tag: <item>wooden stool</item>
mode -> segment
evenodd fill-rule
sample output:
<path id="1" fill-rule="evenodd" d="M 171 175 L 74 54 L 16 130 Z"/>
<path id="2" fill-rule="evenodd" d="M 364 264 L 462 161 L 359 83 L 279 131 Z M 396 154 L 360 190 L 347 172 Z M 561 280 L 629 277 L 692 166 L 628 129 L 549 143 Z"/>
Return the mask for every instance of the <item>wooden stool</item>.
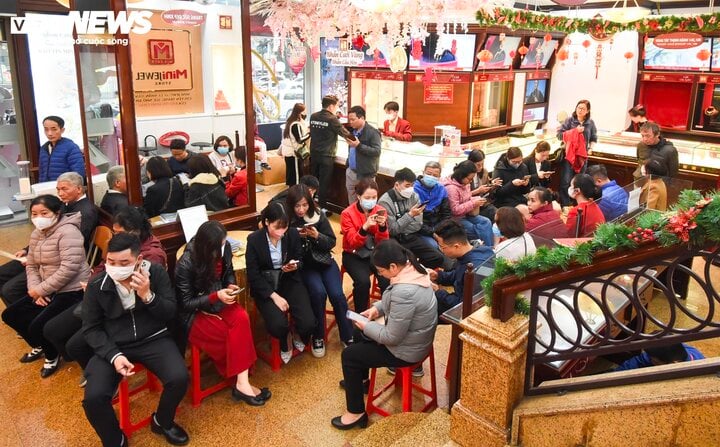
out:
<path id="1" fill-rule="evenodd" d="M 437 389 L 434 358 L 434 351 L 432 347 L 428 356 L 430 365 L 431 389 L 426 389 L 418 384 L 412 383 L 412 370 L 417 367 L 423 364 L 424 360 L 414 365 L 395 368 L 395 378 L 376 393 L 375 388 L 377 368 L 372 368 L 370 378 L 369 390 L 366 407 L 366 413 L 369 415 L 375 413 L 387 417 L 390 413 L 376 405 L 375 402 L 386 391 L 399 385 L 402 389 L 402 412 L 412 412 L 412 389 L 416 390 L 427 396 L 431 397 L 430 401 L 422 407 L 421 412 L 426 412 L 433 408 L 437 407 Z"/>
<path id="2" fill-rule="evenodd" d="M 234 377 L 227 378 L 208 388 L 204 389 L 201 388 L 201 381 L 200 364 L 201 352 L 199 348 L 191 343 L 190 342 L 191 352 L 191 397 L 193 407 L 198 407 L 201 403 L 203 399 L 227 387 L 234 385 L 235 381 Z"/>
<path id="3" fill-rule="evenodd" d="M 135 395 L 145 390 L 154 391 L 159 391 L 163 388 L 157 378 L 149 371 L 145 369 L 142 365 L 135 363 L 134 373 L 145 371 L 147 377 L 145 383 L 130 390 L 127 378 L 123 378 L 120 383 L 118 395 L 112 400 L 113 404 L 118 404 L 119 424 L 126 437 L 130 438 L 134 432 L 150 424 L 152 415 L 146 417 L 135 423 L 132 422 L 130 404 L 130 397 Z"/>

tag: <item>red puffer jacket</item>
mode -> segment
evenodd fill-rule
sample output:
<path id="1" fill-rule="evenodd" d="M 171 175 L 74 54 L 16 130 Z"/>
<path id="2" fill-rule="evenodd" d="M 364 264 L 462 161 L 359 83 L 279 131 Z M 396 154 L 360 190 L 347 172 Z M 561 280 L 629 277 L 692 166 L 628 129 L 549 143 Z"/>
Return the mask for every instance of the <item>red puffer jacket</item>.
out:
<path id="1" fill-rule="evenodd" d="M 364 246 L 367 239 L 368 234 L 373 234 L 375 245 L 381 241 L 389 238 L 389 232 L 386 225 L 382 231 L 377 225 L 370 227 L 367 233 L 361 230 L 363 225 L 367 219 L 364 213 L 359 208 L 357 200 L 341 212 L 341 231 L 343 235 L 343 251 L 352 253 Z M 377 214 L 378 210 L 383 210 L 387 212 L 382 206 L 377 205 L 370 211 L 369 215 Z"/>

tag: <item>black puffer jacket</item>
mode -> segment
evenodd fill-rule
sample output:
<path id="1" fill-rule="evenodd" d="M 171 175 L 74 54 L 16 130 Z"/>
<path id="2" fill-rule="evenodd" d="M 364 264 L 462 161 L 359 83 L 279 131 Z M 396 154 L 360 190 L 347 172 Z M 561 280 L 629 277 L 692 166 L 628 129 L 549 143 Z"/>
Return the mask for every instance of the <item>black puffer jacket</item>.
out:
<path id="1" fill-rule="evenodd" d="M 501 187 L 497 188 L 494 194 L 495 199 L 494 204 L 496 208 L 507 206 L 513 207 L 519 204 L 525 204 L 526 202 L 524 195 L 530 191 L 530 186 L 516 186 L 511 183 L 516 179 L 523 179 L 526 175 L 530 175 L 526 165 L 522 163 L 516 168 L 510 165 L 505 154 L 503 154 L 498 161 L 494 169 L 492 178 L 501 178 L 503 183 Z"/>

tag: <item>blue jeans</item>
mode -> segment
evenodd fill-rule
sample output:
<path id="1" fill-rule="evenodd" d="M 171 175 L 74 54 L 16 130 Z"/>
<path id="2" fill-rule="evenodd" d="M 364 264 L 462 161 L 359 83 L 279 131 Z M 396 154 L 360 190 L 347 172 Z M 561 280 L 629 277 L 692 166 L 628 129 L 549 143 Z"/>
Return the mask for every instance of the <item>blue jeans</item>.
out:
<path id="1" fill-rule="evenodd" d="M 420 237 L 434 248 L 439 249 L 439 246 L 437 242 L 433 237 L 429 236 L 421 235 Z"/>
<path id="2" fill-rule="evenodd" d="M 352 338 L 352 327 L 346 316 L 348 308 L 346 297 L 343 291 L 339 268 L 334 259 L 330 265 L 325 267 L 314 264 L 301 270 L 301 275 L 310 296 L 311 306 L 317 323 L 314 332 L 314 338 L 323 340 L 325 333 L 324 325 L 325 319 L 326 297 L 329 297 L 333 309 L 341 340 L 346 342 Z"/>
<path id="3" fill-rule="evenodd" d="M 492 223 L 488 218 L 481 216 L 471 216 L 467 215 L 459 220 L 467 234 L 469 240 L 480 239 L 482 240 L 484 245 L 490 247 L 494 246 L 494 240 L 492 230 Z"/>

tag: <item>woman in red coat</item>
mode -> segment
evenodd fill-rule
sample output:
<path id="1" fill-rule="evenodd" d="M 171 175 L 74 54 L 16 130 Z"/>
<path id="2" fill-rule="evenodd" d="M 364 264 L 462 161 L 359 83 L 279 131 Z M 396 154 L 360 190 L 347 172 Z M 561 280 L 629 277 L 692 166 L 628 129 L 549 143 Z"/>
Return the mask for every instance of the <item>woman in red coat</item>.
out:
<path id="1" fill-rule="evenodd" d="M 235 150 L 237 169 L 231 179 L 226 185 L 226 194 L 233 205 L 237 206 L 248 205 L 248 185 L 246 163 L 246 151 L 244 147 L 240 147 Z"/>
<path id="2" fill-rule="evenodd" d="M 363 179 L 354 187 L 358 199 L 341 212 L 341 231 L 343 235 L 343 246 L 342 263 L 344 268 L 353 280 L 353 295 L 356 312 L 361 312 L 367 309 L 369 304 L 370 280 L 370 273 L 377 274 L 370 262 L 370 256 L 375 245 L 381 241 L 389 238 L 387 223 L 387 211 L 377 204 L 378 196 L 378 186 L 374 180 Z"/>

